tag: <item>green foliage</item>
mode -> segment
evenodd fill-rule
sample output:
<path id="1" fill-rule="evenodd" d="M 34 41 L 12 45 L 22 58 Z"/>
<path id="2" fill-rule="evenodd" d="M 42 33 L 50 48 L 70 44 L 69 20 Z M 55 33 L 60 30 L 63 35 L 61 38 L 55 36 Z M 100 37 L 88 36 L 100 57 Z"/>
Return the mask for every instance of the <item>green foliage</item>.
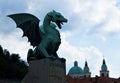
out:
<path id="1" fill-rule="evenodd" d="M 0 44 L 0 55 L 3 54 L 3 50 Z"/>
<path id="2" fill-rule="evenodd" d="M 0 79 L 7 79 L 5 78 L 10 79 L 21 80 L 25 75 L 27 73 L 28 69 L 27 63 L 25 61 L 21 60 L 19 54 L 14 54 L 14 53 L 10 55 L 9 51 L 6 49 L 2 50 L 4 49 L 0 46 Z"/>
<path id="3" fill-rule="evenodd" d="M 19 63 L 20 58 L 19 55 L 20 54 L 11 54 L 11 57 L 10 58 L 11 62 L 15 63 Z"/>

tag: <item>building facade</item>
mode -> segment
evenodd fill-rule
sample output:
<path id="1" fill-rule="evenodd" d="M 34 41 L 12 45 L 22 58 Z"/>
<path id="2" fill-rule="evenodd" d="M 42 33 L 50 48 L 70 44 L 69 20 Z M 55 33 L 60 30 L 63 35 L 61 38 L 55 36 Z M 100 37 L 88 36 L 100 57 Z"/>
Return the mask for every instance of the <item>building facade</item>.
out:
<path id="1" fill-rule="evenodd" d="M 98 76 L 97 74 L 95 77 L 91 77 L 91 74 L 87 61 L 85 61 L 85 65 L 83 69 L 82 68 L 78 66 L 78 62 L 76 61 L 74 62 L 74 66 L 70 69 L 67 75 L 67 83 L 120 83 L 120 78 L 113 78 L 109 77 L 109 71 L 106 64 L 105 59 L 103 59 L 103 62 L 101 66 L 100 75 Z"/>

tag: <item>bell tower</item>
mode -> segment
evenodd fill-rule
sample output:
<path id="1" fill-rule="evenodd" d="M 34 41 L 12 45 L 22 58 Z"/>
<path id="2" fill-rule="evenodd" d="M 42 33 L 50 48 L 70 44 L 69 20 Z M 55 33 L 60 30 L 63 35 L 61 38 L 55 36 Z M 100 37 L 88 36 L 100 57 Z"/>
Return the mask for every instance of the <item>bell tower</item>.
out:
<path id="1" fill-rule="evenodd" d="M 89 69 L 87 61 L 85 61 L 84 72 L 84 77 L 88 77 L 86 78 L 91 77 L 91 73 Z"/>
<path id="2" fill-rule="evenodd" d="M 100 74 L 101 77 L 109 77 L 109 71 L 108 71 L 106 63 L 104 58 L 103 60 L 103 63 L 101 67 Z"/>

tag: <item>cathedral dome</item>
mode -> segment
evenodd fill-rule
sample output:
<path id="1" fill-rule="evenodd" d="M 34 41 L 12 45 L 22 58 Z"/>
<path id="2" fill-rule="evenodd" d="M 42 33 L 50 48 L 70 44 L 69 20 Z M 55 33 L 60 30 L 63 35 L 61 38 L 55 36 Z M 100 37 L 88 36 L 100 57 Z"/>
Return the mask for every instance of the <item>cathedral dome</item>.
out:
<path id="1" fill-rule="evenodd" d="M 83 68 L 78 67 L 78 62 L 76 60 L 74 63 L 74 66 L 70 69 L 68 74 L 83 74 L 85 72 L 81 69 Z"/>

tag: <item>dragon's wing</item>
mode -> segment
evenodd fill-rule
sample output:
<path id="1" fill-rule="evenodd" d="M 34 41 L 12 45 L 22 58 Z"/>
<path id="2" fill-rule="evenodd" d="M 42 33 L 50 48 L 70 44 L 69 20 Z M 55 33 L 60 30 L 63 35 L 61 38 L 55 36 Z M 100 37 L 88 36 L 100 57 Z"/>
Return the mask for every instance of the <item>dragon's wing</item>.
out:
<path id="1" fill-rule="evenodd" d="M 20 14 L 16 14 L 8 15 L 8 17 L 12 18 L 16 23 L 17 27 L 21 28 L 23 31 L 23 37 L 26 36 L 28 37 L 28 41 L 30 42 L 33 47 L 38 45 L 40 43 L 41 39 L 40 34 L 41 36 L 41 32 L 39 30 L 39 22 L 40 20 L 36 17 L 33 15 L 26 13 L 18 13 Z"/>

